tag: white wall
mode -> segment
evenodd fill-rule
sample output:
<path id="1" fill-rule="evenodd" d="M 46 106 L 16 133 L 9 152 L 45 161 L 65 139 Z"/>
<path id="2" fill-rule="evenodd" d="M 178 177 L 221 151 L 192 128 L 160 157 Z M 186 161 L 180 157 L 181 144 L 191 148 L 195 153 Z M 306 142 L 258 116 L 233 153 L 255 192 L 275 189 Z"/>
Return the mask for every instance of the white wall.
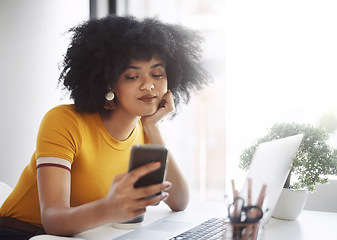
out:
<path id="1" fill-rule="evenodd" d="M 316 191 L 312 193 L 310 192 L 309 192 L 305 207 L 303 208 L 306 210 L 318 211 L 333 212 L 337 213 L 337 190 L 336 192 L 337 186 L 337 176 L 336 178 L 335 176 L 330 178 L 328 184 L 323 184 L 319 185 L 316 187 Z"/>
<path id="2" fill-rule="evenodd" d="M 36 136 L 40 122 L 45 113 L 55 105 L 69 101 L 67 97 L 61 100 L 64 95 L 57 86 L 59 73 L 58 65 L 67 47 L 69 35 L 62 34 L 68 29 L 80 22 L 89 19 L 89 1 L 79 0 L 1 0 L 0 5 L 0 114 L 0 180 L 14 187 L 24 167 L 28 164 L 35 149 Z"/>

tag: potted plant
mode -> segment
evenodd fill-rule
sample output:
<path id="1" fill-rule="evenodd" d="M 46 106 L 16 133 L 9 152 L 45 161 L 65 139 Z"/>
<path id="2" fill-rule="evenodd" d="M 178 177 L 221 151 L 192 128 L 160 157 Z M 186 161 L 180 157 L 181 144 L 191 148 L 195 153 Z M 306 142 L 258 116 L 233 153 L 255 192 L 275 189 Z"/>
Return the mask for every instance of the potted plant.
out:
<path id="1" fill-rule="evenodd" d="M 334 149 L 327 144 L 329 136 L 322 127 L 316 127 L 309 124 L 289 123 L 277 123 L 271 127 L 266 135 L 256 140 L 256 142 L 250 147 L 244 150 L 240 157 L 240 162 L 239 166 L 241 169 L 248 170 L 255 151 L 259 144 L 265 142 L 300 134 L 304 134 L 302 142 L 299 147 L 298 151 L 296 155 L 282 192 L 279 201 L 273 214 L 274 217 L 283 219 L 292 220 L 296 219 L 304 207 L 308 192 L 314 192 L 316 184 L 324 184 L 328 182 L 328 175 L 336 175 L 337 171 L 337 149 Z M 298 195 L 301 200 L 300 206 L 295 210 L 294 205 L 295 200 L 289 197 L 295 194 Z M 287 213 L 286 209 L 279 210 L 279 206 L 283 203 L 293 205 L 286 207 L 291 212 Z"/>

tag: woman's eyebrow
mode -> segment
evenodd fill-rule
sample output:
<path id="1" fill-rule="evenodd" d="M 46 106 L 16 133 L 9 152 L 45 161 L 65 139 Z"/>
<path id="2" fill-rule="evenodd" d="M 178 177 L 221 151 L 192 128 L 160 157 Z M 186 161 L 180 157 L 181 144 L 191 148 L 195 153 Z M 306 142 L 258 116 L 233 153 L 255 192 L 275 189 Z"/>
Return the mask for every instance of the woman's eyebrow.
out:
<path id="1" fill-rule="evenodd" d="M 151 69 L 153 69 L 159 66 L 165 67 L 162 63 L 158 63 L 156 64 L 152 66 L 151 65 Z"/>
<path id="2" fill-rule="evenodd" d="M 135 66 L 127 66 L 127 69 L 134 69 L 138 70 L 142 68 L 141 67 Z"/>

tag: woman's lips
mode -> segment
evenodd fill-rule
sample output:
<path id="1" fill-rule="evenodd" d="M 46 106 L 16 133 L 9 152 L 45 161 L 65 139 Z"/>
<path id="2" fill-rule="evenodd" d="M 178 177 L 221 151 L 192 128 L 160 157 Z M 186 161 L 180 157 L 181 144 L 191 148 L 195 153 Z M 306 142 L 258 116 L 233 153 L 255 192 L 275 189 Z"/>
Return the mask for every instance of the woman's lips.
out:
<path id="1" fill-rule="evenodd" d="M 151 102 L 155 100 L 156 98 L 156 96 L 152 95 L 144 95 L 139 98 L 137 99 L 144 102 Z"/>

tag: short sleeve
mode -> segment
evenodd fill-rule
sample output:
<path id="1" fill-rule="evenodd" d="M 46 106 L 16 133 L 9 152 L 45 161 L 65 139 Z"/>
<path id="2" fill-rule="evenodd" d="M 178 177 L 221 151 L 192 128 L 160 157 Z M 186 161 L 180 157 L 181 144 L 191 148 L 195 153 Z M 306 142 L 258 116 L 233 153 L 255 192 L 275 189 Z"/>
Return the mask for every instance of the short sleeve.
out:
<path id="1" fill-rule="evenodd" d="M 63 105 L 52 109 L 46 114 L 41 122 L 37 138 L 36 149 L 36 159 L 43 157 L 54 157 L 61 158 L 67 160 L 72 163 L 75 158 L 81 143 L 79 128 L 78 118 L 75 112 L 67 105 Z"/>

